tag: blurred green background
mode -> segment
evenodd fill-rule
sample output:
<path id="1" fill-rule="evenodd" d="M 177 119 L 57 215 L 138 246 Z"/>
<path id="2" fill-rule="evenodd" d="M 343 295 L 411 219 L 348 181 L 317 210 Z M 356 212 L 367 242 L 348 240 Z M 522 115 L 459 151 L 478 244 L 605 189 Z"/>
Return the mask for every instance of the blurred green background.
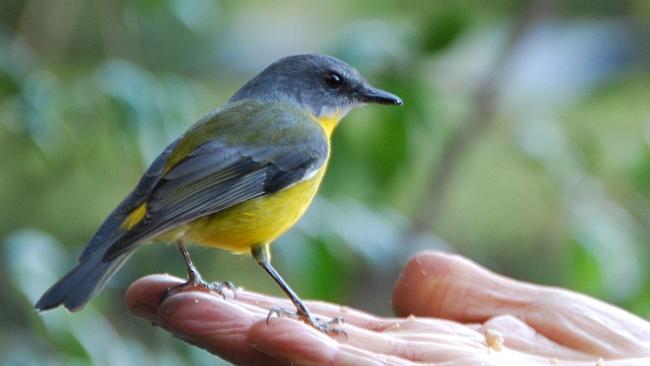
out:
<path id="1" fill-rule="evenodd" d="M 650 2 L 643 0 L 611 1 L 326 1 L 95 0 L 1 1 L 0 12 L 0 365 L 215 364 L 214 356 L 183 343 L 127 314 L 122 298 L 126 286 L 141 275 L 160 272 L 184 275 L 181 259 L 173 246 L 143 247 L 82 312 L 71 315 L 60 309 L 38 316 L 31 307 L 42 292 L 70 268 L 100 222 L 129 191 L 158 152 L 197 119 L 226 100 L 243 83 L 277 58 L 294 53 L 319 52 L 338 56 L 359 69 L 376 86 L 395 92 L 405 100 L 404 108 L 369 107 L 347 116 L 334 136 L 332 161 L 319 198 L 298 226 L 274 245 L 274 263 L 301 296 L 338 302 L 384 315 L 390 314 L 390 294 L 401 265 L 416 251 L 429 248 L 459 252 L 494 270 L 519 279 L 570 288 L 611 302 L 650 319 Z M 234 256 L 221 251 L 192 248 L 198 266 L 208 280 L 230 280 L 245 288 L 281 295 L 273 282 L 247 256 Z"/>

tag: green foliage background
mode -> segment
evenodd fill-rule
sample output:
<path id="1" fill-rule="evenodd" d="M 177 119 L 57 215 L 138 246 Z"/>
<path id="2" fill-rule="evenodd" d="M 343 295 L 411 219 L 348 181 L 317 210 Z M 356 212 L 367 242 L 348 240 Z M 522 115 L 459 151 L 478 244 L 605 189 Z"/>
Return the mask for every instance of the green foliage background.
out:
<path id="1" fill-rule="evenodd" d="M 59 309 L 40 316 L 31 307 L 42 292 L 73 265 L 79 252 L 104 217 L 128 193 L 153 157 L 193 122 L 224 101 L 249 78 L 279 57 L 300 52 L 332 53 L 359 68 L 373 84 L 396 93 L 406 101 L 403 108 L 369 107 L 348 116 L 334 135 L 332 162 L 319 199 L 298 226 L 274 246 L 274 262 L 302 297 L 338 302 L 388 316 L 390 293 L 401 266 L 414 252 L 426 248 L 456 251 L 510 277 L 583 291 L 650 319 L 650 9 L 646 1 L 377 1 L 302 1 L 118 0 L 10 0 L 0 3 L 0 305 L 0 365 L 214 364 L 214 357 L 129 316 L 121 300 L 126 286 L 141 275 L 160 272 L 183 275 L 182 263 L 173 246 L 143 247 L 85 309 L 73 316 Z M 228 279 L 246 288 L 279 295 L 279 291 L 249 257 L 196 248 L 198 265 L 207 279 Z"/>

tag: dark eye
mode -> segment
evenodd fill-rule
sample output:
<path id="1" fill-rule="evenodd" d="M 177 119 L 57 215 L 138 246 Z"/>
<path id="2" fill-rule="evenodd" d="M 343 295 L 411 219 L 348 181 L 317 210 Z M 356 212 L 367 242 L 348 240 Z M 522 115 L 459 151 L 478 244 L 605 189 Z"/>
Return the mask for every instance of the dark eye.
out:
<path id="1" fill-rule="evenodd" d="M 328 71 L 325 75 L 324 80 L 327 86 L 331 89 L 336 89 L 340 88 L 343 84 L 344 80 L 342 76 L 339 74 L 333 71 Z"/>

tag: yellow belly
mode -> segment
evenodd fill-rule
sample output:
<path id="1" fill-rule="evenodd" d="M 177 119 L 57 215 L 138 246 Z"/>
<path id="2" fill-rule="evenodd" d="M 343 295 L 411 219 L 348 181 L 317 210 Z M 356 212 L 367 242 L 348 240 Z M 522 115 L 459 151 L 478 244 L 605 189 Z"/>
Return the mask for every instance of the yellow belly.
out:
<path id="1" fill-rule="evenodd" d="M 200 218 L 164 234 L 157 239 L 163 241 L 182 240 L 189 243 L 194 243 L 205 246 L 216 247 L 239 253 L 249 252 L 252 245 L 263 244 L 272 242 L 292 227 L 305 212 L 315 195 L 321 182 L 325 169 L 325 164 L 313 178 L 299 183 L 287 189 L 272 194 L 247 201 L 221 212 Z"/>

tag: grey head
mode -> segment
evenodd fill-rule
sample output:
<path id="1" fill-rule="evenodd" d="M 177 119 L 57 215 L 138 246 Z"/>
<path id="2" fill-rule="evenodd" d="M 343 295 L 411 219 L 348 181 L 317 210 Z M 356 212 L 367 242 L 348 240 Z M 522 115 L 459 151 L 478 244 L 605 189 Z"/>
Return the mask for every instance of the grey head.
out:
<path id="1" fill-rule="evenodd" d="M 231 102 L 248 99 L 271 102 L 286 102 L 294 104 L 298 107 L 306 109 L 318 117 L 334 114 L 344 114 L 356 106 L 371 103 L 397 105 L 402 105 L 402 100 L 393 94 L 374 88 L 360 75 L 358 71 L 346 63 L 334 57 L 316 54 L 303 54 L 283 58 L 273 63 L 243 86 L 230 100 Z"/>

